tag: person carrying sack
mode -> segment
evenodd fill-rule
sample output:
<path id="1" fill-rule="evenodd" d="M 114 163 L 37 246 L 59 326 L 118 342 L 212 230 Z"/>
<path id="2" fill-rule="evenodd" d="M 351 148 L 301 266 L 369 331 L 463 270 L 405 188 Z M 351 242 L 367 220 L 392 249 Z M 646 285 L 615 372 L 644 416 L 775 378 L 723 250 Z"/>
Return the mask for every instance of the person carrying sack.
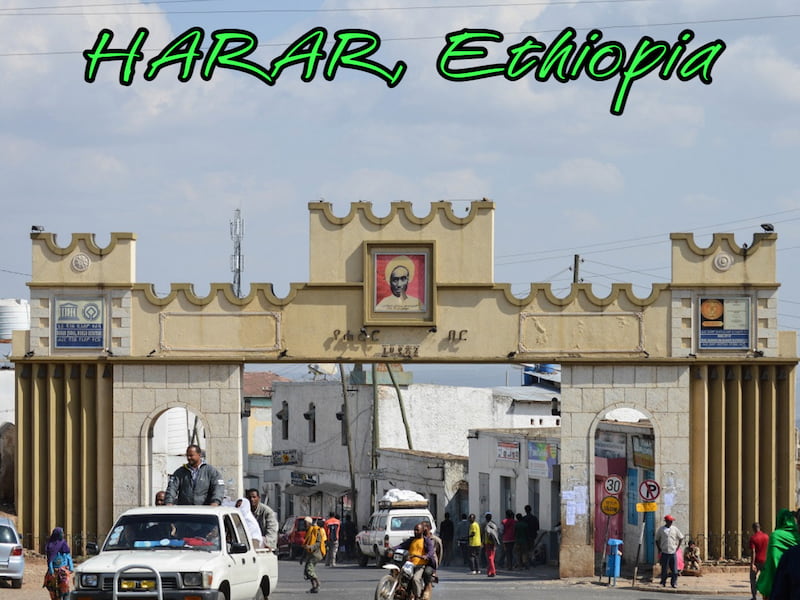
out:
<path id="1" fill-rule="evenodd" d="M 64 537 L 64 533 L 61 527 L 54 528 L 46 545 L 45 551 L 48 562 L 48 570 L 45 575 L 43 587 L 47 589 L 52 600 L 67 600 L 70 590 L 70 581 L 74 566 L 70 548 Z"/>
<path id="2" fill-rule="evenodd" d="M 304 519 L 307 525 L 307 530 L 305 534 L 304 547 L 305 555 L 304 578 L 311 581 L 311 586 L 310 593 L 318 593 L 320 585 L 314 566 L 325 558 L 326 552 L 327 538 L 323 527 L 314 522 L 312 518 L 308 516 Z"/>

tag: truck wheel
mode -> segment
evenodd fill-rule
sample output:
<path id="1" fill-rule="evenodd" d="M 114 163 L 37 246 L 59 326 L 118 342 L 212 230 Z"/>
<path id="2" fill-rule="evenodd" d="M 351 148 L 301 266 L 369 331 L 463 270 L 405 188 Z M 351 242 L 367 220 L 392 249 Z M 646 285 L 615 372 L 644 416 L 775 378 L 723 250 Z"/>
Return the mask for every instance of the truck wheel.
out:
<path id="1" fill-rule="evenodd" d="M 17 589 L 21 588 L 22 587 L 23 579 L 21 578 L 19 579 L 13 579 L 11 580 L 11 584 L 12 588 Z"/>
<path id="2" fill-rule="evenodd" d="M 263 588 L 259 585 L 258 589 L 255 595 L 254 596 L 253 600 L 266 600 L 263 590 Z"/>
<path id="3" fill-rule="evenodd" d="M 358 559 L 358 563 L 360 567 L 366 567 L 368 563 L 368 557 L 358 546 L 358 553 L 357 551 Z"/>
<path id="4" fill-rule="evenodd" d="M 396 578 L 388 574 L 381 578 L 375 591 L 374 600 L 392 600 L 397 582 Z"/>

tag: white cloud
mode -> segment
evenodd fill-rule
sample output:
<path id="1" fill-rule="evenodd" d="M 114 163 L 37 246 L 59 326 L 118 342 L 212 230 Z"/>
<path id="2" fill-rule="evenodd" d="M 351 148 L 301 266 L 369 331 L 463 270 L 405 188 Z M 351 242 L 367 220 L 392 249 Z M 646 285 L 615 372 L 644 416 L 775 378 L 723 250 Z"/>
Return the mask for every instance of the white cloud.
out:
<path id="1" fill-rule="evenodd" d="M 597 214 L 587 210 L 566 209 L 563 213 L 562 217 L 569 230 L 573 233 L 580 233 L 596 231 L 602 228 L 604 224 Z"/>
<path id="2" fill-rule="evenodd" d="M 800 65 L 776 45 L 777 40 L 769 36 L 748 36 L 735 40 L 729 44 L 725 52 L 715 68 L 716 77 L 715 82 L 730 97 L 735 97 L 738 101 L 734 106 L 744 100 L 747 108 L 753 108 L 768 117 L 769 107 L 782 104 L 789 104 L 796 106 L 800 99 Z"/>
<path id="3" fill-rule="evenodd" d="M 594 194 L 607 195 L 617 194 L 623 190 L 625 186 L 624 177 L 617 167 L 613 164 L 589 158 L 574 158 L 562 162 L 553 170 L 538 173 L 535 177 L 536 183 L 545 188 L 562 188 L 584 190 L 590 191 Z"/>

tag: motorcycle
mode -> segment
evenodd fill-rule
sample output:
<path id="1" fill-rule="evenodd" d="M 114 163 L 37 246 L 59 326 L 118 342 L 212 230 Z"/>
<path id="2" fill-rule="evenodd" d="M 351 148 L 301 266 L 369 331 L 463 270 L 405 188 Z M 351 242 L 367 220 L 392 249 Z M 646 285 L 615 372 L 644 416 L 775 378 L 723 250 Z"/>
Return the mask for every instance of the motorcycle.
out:
<path id="1" fill-rule="evenodd" d="M 400 549 L 394 550 L 388 549 L 385 555 L 388 562 L 381 567 L 390 571 L 380 579 L 375 591 L 375 600 L 422 600 L 415 597 L 413 579 L 415 566 L 409 559 L 410 557 L 407 550 Z"/>

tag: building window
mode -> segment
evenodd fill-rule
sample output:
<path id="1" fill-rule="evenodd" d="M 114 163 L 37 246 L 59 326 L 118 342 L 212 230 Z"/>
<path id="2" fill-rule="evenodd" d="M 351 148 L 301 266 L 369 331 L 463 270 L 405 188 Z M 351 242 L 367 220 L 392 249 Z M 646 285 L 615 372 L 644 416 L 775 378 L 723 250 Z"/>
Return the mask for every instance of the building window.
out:
<path id="1" fill-rule="evenodd" d="M 345 405 L 342 404 L 339 412 L 336 413 L 336 418 L 340 421 L 341 425 L 341 445 L 345 446 L 347 445 L 348 427 L 348 421 L 346 417 Z"/>
<path id="2" fill-rule="evenodd" d="M 307 412 L 303 413 L 303 417 L 308 421 L 308 442 L 313 443 L 316 441 L 316 426 L 315 409 L 315 405 L 312 401 L 309 405 Z"/>

